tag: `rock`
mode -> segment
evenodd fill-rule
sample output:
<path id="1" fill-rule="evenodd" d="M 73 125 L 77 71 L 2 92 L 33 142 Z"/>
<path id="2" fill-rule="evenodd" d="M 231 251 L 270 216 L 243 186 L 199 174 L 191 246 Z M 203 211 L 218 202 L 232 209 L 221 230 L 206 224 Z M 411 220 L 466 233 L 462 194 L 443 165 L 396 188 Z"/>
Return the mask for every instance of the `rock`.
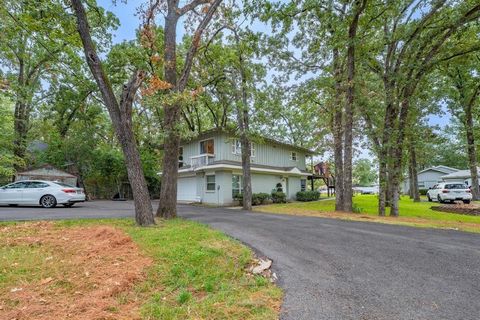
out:
<path id="1" fill-rule="evenodd" d="M 266 270 L 270 269 L 272 262 L 271 260 L 267 259 L 266 260 L 260 259 L 259 261 L 259 265 L 258 265 L 252 269 L 252 273 L 257 275 L 260 274 Z"/>

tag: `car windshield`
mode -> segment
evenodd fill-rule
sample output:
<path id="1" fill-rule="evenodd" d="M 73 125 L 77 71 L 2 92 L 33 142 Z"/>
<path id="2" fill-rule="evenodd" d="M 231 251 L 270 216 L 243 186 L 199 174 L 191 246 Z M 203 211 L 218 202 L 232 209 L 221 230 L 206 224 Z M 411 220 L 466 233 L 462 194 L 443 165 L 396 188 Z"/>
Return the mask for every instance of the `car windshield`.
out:
<path id="1" fill-rule="evenodd" d="M 466 189 L 466 186 L 462 184 L 446 184 L 445 187 L 445 189 Z"/>
<path id="2" fill-rule="evenodd" d="M 75 188 L 74 186 L 60 182 L 54 182 L 54 183 L 63 187 Z"/>

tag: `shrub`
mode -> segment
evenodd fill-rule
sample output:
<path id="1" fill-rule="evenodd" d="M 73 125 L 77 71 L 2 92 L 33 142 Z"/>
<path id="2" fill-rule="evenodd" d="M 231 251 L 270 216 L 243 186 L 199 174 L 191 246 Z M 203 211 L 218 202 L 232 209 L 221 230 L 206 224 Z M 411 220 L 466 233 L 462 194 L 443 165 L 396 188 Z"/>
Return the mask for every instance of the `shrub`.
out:
<path id="1" fill-rule="evenodd" d="M 315 201 L 319 199 L 320 195 L 321 194 L 317 191 L 301 191 L 296 193 L 296 200 L 299 201 L 305 201 L 303 202 L 311 201 Z"/>
<path id="2" fill-rule="evenodd" d="M 252 205 L 258 205 L 265 204 L 266 200 L 267 200 L 271 197 L 270 196 L 268 193 L 256 193 L 252 194 Z"/>
<path id="3" fill-rule="evenodd" d="M 256 205 L 267 204 L 270 199 L 270 195 L 267 193 L 253 193 L 252 196 L 252 205 Z M 237 194 L 233 199 L 239 201 L 240 204 L 243 204 L 243 194 Z"/>
<path id="4" fill-rule="evenodd" d="M 427 194 L 428 190 L 429 189 L 419 189 L 419 194 L 425 196 Z"/>
<path id="5" fill-rule="evenodd" d="M 286 194 L 283 192 L 274 191 L 271 195 L 271 200 L 272 198 L 273 203 L 286 203 Z"/>

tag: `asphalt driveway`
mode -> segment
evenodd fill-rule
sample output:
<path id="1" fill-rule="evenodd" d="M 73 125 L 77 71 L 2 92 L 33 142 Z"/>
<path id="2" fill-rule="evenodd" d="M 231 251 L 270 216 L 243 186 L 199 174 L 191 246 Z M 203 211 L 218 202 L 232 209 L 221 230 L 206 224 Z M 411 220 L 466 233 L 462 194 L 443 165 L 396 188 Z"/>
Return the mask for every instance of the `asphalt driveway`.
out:
<path id="1" fill-rule="evenodd" d="M 179 206 L 179 213 L 182 217 L 206 223 L 238 239 L 274 260 L 274 268 L 280 278 L 279 283 L 286 291 L 281 319 L 421 319 L 476 320 L 480 318 L 480 236 L 476 234 L 385 225 L 373 223 L 353 222 L 319 218 L 250 213 L 237 210 L 183 206 Z M 121 217 L 133 215 L 133 205 L 129 202 L 124 203 L 106 202 L 91 202 L 69 209 L 60 208 L 48 210 L 34 208 L 12 208 L 0 207 L 0 220 L 23 219 L 48 219 L 92 217 Z"/>

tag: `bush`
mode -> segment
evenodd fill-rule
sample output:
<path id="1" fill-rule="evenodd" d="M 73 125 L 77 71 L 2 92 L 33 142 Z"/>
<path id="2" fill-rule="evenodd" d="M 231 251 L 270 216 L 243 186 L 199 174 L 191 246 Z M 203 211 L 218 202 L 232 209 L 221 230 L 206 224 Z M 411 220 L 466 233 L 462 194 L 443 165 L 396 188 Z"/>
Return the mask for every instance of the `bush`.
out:
<path id="1" fill-rule="evenodd" d="M 255 193 L 253 194 L 252 195 L 252 205 L 258 205 L 265 204 L 265 203 L 270 197 L 271 196 L 267 193 Z"/>
<path id="2" fill-rule="evenodd" d="M 429 189 L 419 189 L 419 194 L 425 196 L 427 194 L 428 190 Z"/>
<path id="3" fill-rule="evenodd" d="M 270 195 L 267 193 L 253 193 L 252 196 L 252 205 L 259 205 L 266 204 L 270 199 Z M 240 204 L 243 204 L 243 194 L 237 194 L 233 199 L 239 201 Z"/>
<path id="4" fill-rule="evenodd" d="M 303 202 L 311 201 L 315 201 L 319 199 L 320 197 L 320 193 L 317 191 L 301 191 L 296 193 L 296 200 L 299 201 L 305 201 Z"/>
<path id="5" fill-rule="evenodd" d="M 274 204 L 275 203 L 286 203 L 286 194 L 283 192 L 273 191 L 271 194 L 271 198 Z"/>

